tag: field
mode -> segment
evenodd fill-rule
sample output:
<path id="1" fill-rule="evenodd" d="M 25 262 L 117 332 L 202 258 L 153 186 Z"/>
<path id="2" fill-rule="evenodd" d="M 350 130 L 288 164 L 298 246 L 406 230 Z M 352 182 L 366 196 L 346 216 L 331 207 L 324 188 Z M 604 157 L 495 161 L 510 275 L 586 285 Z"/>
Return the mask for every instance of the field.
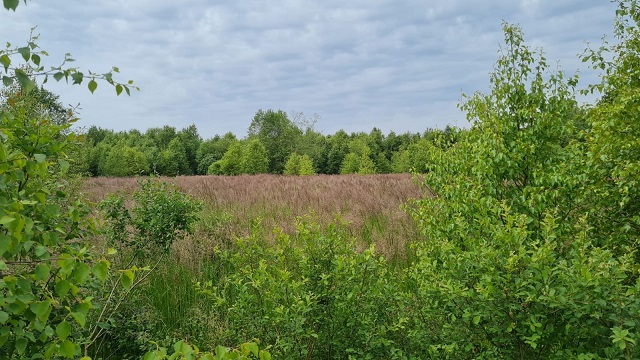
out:
<path id="1" fill-rule="evenodd" d="M 249 234 L 252 222 L 260 221 L 260 225 L 267 235 L 277 228 L 289 233 L 295 230 L 296 218 L 306 216 L 323 227 L 339 219 L 345 222 L 350 233 L 362 248 L 374 244 L 377 251 L 390 259 L 404 254 L 407 246 L 416 236 L 416 226 L 404 208 L 408 199 L 421 197 L 422 193 L 410 174 L 370 175 L 321 175 L 304 177 L 268 175 L 264 174 L 251 176 L 187 176 L 163 179 L 174 183 L 183 191 L 202 201 L 205 208 L 194 234 L 176 245 L 176 252 L 185 258 L 189 256 L 185 251 L 197 237 L 197 243 L 214 246 Z M 113 193 L 131 194 L 138 187 L 137 180 L 133 178 L 89 178 L 84 183 L 83 190 L 91 201 L 98 202 Z"/>
<path id="2" fill-rule="evenodd" d="M 296 352 L 325 353 L 313 339 L 331 329 L 323 330 L 325 322 L 317 322 L 303 314 L 317 308 L 310 303 L 299 303 L 285 311 L 293 311 L 300 305 L 304 310 L 299 315 L 274 312 L 269 318 L 288 327 L 298 324 L 294 331 L 263 323 L 258 330 L 253 328 L 265 319 L 257 313 L 269 311 L 262 302 L 288 303 L 312 296 L 307 302 L 319 296 L 346 296 L 342 292 L 353 294 L 363 291 L 361 281 L 371 281 L 369 293 L 373 296 L 387 287 L 374 287 L 375 281 L 387 281 L 396 272 L 384 270 L 387 263 L 400 271 L 407 263 L 412 253 L 411 243 L 418 238 L 417 227 L 406 209 L 408 199 L 421 197 L 422 193 L 413 176 L 408 174 L 389 175 L 285 176 L 266 175 L 244 176 L 196 176 L 159 179 L 173 183 L 183 192 L 202 202 L 203 207 L 192 233 L 174 242 L 169 256 L 159 262 L 146 281 L 123 304 L 117 332 L 104 337 L 96 346 L 96 356 L 111 359 L 149 349 L 149 339 L 166 339 L 166 346 L 181 338 L 204 347 L 213 343 L 232 345 L 257 337 L 269 344 L 277 344 L 273 351 L 287 356 L 306 357 Z M 99 203 L 111 194 L 130 195 L 141 187 L 136 178 L 88 178 L 82 183 L 81 190 L 92 202 Z M 314 277 L 323 272 L 337 279 L 349 273 L 353 274 L 326 290 Z M 392 290 L 372 303 L 377 307 L 385 304 L 396 291 Z M 368 272 L 368 261 L 379 265 L 379 276 Z M 317 268 L 318 259 L 334 264 L 325 269 Z M 351 305 L 342 311 L 335 310 L 337 316 L 350 316 Z M 368 257 L 372 245 L 376 255 L 386 259 L 375 260 Z M 298 344 L 296 349 L 286 350 L 288 340 Z M 250 287 L 235 288 L 246 281 L 254 284 Z M 276 337 L 268 329 L 284 332 Z M 320 319 L 327 315 L 317 314 L 312 317 Z M 156 259 L 146 259 L 152 267 Z M 333 343 L 325 338 L 322 346 Z M 287 238 L 292 240 L 293 248 L 289 247 Z"/>

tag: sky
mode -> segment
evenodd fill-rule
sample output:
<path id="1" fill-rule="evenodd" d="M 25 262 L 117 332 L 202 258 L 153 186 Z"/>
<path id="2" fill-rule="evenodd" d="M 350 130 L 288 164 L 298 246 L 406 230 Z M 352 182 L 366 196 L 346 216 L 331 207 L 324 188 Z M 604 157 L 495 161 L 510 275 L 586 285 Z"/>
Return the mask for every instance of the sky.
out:
<path id="1" fill-rule="evenodd" d="M 76 60 L 72 66 L 101 73 L 116 65 L 121 70 L 116 79 L 125 82 L 131 78 L 141 91 L 116 97 L 114 89 L 101 82 L 93 96 L 86 88 L 50 82 L 44 86 L 59 96 L 64 104 L 80 105 L 81 127 L 97 126 L 118 131 L 171 125 L 179 129 L 195 124 L 204 139 L 230 131 L 243 138 L 258 109 L 284 110 L 291 116 L 302 112 L 308 120 L 316 119 L 315 129 L 329 135 L 341 129 L 349 132 L 370 131 L 374 126 L 386 133 L 422 132 L 428 128 L 468 127 L 465 115 L 457 107 L 463 94 L 488 91 L 489 75 L 498 56 L 503 21 L 521 26 L 528 45 L 543 49 L 549 62 L 570 74 L 579 73 L 582 85 L 598 82 L 598 75 L 577 58 L 588 44 L 599 47 L 605 34 L 611 40 L 616 5 L 606 0 L 490 0 L 474 1 L 450 0 L 294 0 L 176 1 L 162 0 L 60 1 L 28 0 L 26 7 L 22 2 L 16 12 L 0 11 L 0 43 L 25 44 L 33 26 L 40 35 L 38 45 L 51 55 L 42 61 L 45 66 L 58 66 L 67 52 Z"/>

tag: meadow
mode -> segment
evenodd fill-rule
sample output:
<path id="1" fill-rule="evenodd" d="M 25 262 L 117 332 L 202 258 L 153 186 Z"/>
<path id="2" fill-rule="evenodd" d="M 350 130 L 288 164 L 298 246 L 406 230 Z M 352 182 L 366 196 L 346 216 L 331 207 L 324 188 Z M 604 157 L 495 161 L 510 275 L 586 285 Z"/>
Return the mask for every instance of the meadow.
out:
<path id="1" fill-rule="evenodd" d="M 172 178 L 158 178 L 176 184 L 180 190 L 203 202 L 204 209 L 192 235 L 175 244 L 176 251 L 186 257 L 185 250 L 196 237 L 200 243 L 211 247 L 249 235 L 252 223 L 259 221 L 263 230 L 268 234 L 277 228 L 289 233 L 295 230 L 296 219 L 305 216 L 310 217 L 321 226 L 326 226 L 339 219 L 345 223 L 350 235 L 354 237 L 361 248 L 374 244 L 377 251 L 390 259 L 404 255 L 408 246 L 416 237 L 416 226 L 405 208 L 408 200 L 422 198 L 423 194 L 413 176 L 409 174 L 347 175 L 284 176 L 266 174 L 233 176 L 183 176 Z M 111 193 L 130 194 L 139 187 L 136 178 L 115 178 L 99 177 L 85 179 L 82 189 L 90 201 L 98 203 Z"/>
<path id="2" fill-rule="evenodd" d="M 354 295 L 370 288 L 369 294 L 389 296 L 396 292 L 374 282 L 363 288 L 365 280 L 371 277 L 386 281 L 401 273 L 412 256 L 412 244 L 419 238 L 417 227 L 407 210 L 409 199 L 420 199 L 424 195 L 413 174 L 284 176 L 262 174 L 235 176 L 187 176 L 152 180 L 175 184 L 177 189 L 203 204 L 190 233 L 176 239 L 167 255 L 139 265 L 153 267 L 146 280 L 129 295 L 113 321 L 114 332 L 101 337 L 96 345 L 95 356 L 107 359 L 139 356 L 152 348 L 151 338 L 165 347 L 182 338 L 206 350 L 209 344 L 233 345 L 256 338 L 270 346 L 273 354 L 290 358 L 326 357 L 335 345 L 332 337 L 338 324 L 346 329 L 360 328 L 363 333 L 370 332 L 370 326 L 347 325 L 344 319 L 352 316 Z M 82 181 L 81 190 L 89 200 L 97 205 L 116 193 L 126 199 L 125 206 L 130 209 L 134 206 L 131 195 L 140 189 L 140 178 L 87 178 Z M 342 309 L 331 310 L 339 314 L 334 321 L 327 321 L 323 303 L 331 296 L 343 296 L 339 288 L 352 294 Z M 378 307 L 392 304 L 379 299 L 367 302 L 367 316 L 378 317 Z M 338 282 L 329 288 L 316 278 L 318 274 Z M 378 271 L 369 272 L 367 262 L 375 263 Z M 391 311 L 387 322 L 393 322 L 398 312 Z M 248 288 L 236 285 L 247 282 L 255 284 Z M 264 301 L 271 302 L 277 309 L 270 308 Z M 354 272 L 348 279 L 343 272 Z M 357 338 L 356 334 L 349 334 L 354 342 Z M 256 299 L 254 291 L 262 294 Z M 338 347 L 344 351 L 346 344 Z"/>

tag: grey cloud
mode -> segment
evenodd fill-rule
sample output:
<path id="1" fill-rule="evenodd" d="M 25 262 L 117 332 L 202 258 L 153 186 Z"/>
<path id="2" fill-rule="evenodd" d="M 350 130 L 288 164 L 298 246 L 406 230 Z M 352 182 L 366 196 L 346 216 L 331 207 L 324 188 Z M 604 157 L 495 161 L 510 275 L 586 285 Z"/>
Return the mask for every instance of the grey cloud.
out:
<path id="1" fill-rule="evenodd" d="M 501 21 L 517 23 L 524 27 L 526 43 L 543 47 L 551 61 L 560 60 L 563 68 L 573 71 L 581 66 L 575 55 L 584 49 L 584 40 L 595 41 L 610 30 L 615 7 L 600 0 L 496 0 L 477 2 L 454 0 L 424 1 L 420 0 L 288 1 L 261 0 L 212 2 L 196 0 L 185 3 L 163 0 L 114 1 L 89 3 L 78 0 L 55 4 L 32 2 L 14 14 L 0 13 L 0 39 L 23 40 L 30 26 L 40 24 L 42 46 L 51 52 L 53 64 L 67 51 L 72 52 L 81 66 L 101 71 L 117 64 L 122 71 L 121 79 L 133 78 L 143 90 L 129 98 L 117 98 L 101 84 L 97 94 L 90 96 L 85 89 L 53 85 L 52 90 L 61 94 L 65 102 L 83 104 L 84 125 L 97 125 L 114 129 L 145 128 L 169 124 L 180 128 L 194 122 L 204 137 L 229 131 L 243 136 L 257 108 L 277 108 L 321 114 L 322 119 L 317 127 L 330 133 L 344 127 L 347 131 L 369 131 L 374 125 L 386 131 L 422 131 L 426 128 L 456 123 L 464 126 L 464 116 L 455 106 L 462 92 L 485 91 L 501 37 Z M 584 71 L 584 78 L 595 79 L 595 74 Z"/>

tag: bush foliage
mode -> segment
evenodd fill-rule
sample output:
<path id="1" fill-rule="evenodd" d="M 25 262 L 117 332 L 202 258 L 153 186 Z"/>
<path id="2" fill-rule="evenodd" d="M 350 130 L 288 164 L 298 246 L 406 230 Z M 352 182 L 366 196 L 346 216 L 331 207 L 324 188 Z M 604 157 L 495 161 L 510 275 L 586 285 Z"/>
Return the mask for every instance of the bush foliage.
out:
<path id="1" fill-rule="evenodd" d="M 130 199 L 114 195 L 102 202 L 102 214 L 92 211 L 78 195 L 70 193 L 67 155 L 78 139 L 68 128 L 76 120 L 54 121 L 49 113 L 30 111 L 36 85 L 29 72 L 11 61 L 19 56 L 41 73 L 40 52 L 32 36 L 27 46 L 0 50 L 5 87 L 17 83 L 21 91 L 4 92 L 0 109 L 0 355 L 10 359 L 72 358 L 219 359 L 269 359 L 271 355 L 288 359 L 329 358 L 452 359 L 639 359 L 640 315 L 638 237 L 640 233 L 640 156 L 638 107 L 640 100 L 640 44 L 638 37 L 640 6 L 636 0 L 618 1 L 614 43 L 584 52 L 583 61 L 603 70 L 602 82 L 584 90 L 603 93 L 598 103 L 581 107 L 575 99 L 578 79 L 550 69 L 542 52 L 526 46 L 520 28 L 504 23 L 505 42 L 491 76 L 489 92 L 465 96 L 460 106 L 473 125 L 463 132 L 439 133 L 401 149 L 401 142 L 377 132 L 351 139 L 343 132 L 324 140 L 299 130 L 282 112 L 259 111 L 250 129 L 251 137 L 245 145 L 229 135 L 223 144 L 208 144 L 212 153 L 200 152 L 195 127 L 178 133 L 171 127 L 150 131 L 157 157 L 128 143 L 117 142 L 115 155 L 90 151 L 90 157 L 137 173 L 160 169 L 175 175 L 199 171 L 245 173 L 258 169 L 295 174 L 308 173 L 314 165 L 332 173 L 366 173 L 413 168 L 426 196 L 406 205 L 420 232 L 403 262 L 391 264 L 372 247 L 362 248 L 338 219 L 332 226 L 319 227 L 311 217 L 300 218 L 293 234 L 278 230 L 269 238 L 260 219 L 253 219 L 249 235 L 207 250 L 196 264 L 183 264 L 170 250 L 198 219 L 201 203 L 164 182 L 146 178 Z M 101 79 L 115 86 L 117 94 L 130 87 L 113 81 L 110 74 L 87 73 L 92 93 Z M 59 67 L 43 73 L 81 83 L 84 75 L 77 70 Z M 326 155 L 306 143 L 308 154 L 298 155 L 295 149 L 302 136 L 326 148 Z M 220 222 L 206 216 L 212 235 Z M 96 221 L 103 214 L 107 225 L 101 233 Z M 4 1 L 5 7 L 15 9 L 18 1 Z M 195 157 L 214 163 L 203 167 Z"/>

